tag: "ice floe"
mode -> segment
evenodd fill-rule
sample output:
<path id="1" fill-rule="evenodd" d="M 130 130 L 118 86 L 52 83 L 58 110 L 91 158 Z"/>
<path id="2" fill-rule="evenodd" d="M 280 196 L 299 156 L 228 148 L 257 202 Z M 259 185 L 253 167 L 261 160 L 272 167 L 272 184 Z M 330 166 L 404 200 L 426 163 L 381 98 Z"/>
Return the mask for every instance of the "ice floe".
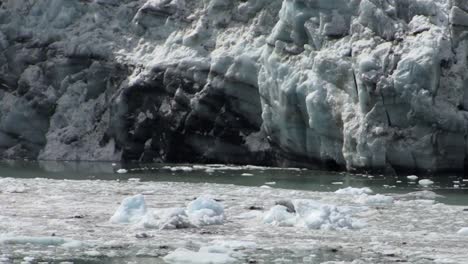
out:
<path id="1" fill-rule="evenodd" d="M 334 192 L 338 194 L 353 195 L 371 194 L 374 192 L 369 188 L 367 187 L 360 188 L 346 187 L 348 188 L 343 188 L 336 191 Z"/>
<path id="2" fill-rule="evenodd" d="M 110 219 L 110 222 L 122 224 L 135 223 L 139 221 L 146 215 L 147 211 L 145 200 L 143 195 L 140 194 L 135 196 L 126 198 L 124 199 L 119 207 L 114 214 Z"/>
<path id="3" fill-rule="evenodd" d="M 306 227 L 310 229 L 323 229 L 327 230 L 346 229 L 354 229 L 362 227 L 364 223 L 352 219 L 351 215 L 351 211 L 334 205 L 322 204 L 318 202 L 310 200 L 293 200 L 294 212 L 291 212 L 291 209 L 283 205 L 276 205 L 269 210 L 265 215 L 263 219 L 263 223 L 279 226 L 295 226 Z"/>
<path id="4" fill-rule="evenodd" d="M 435 183 L 431 180 L 427 179 L 421 179 L 423 180 L 419 180 L 418 183 L 420 185 L 426 187 L 433 185 Z"/>

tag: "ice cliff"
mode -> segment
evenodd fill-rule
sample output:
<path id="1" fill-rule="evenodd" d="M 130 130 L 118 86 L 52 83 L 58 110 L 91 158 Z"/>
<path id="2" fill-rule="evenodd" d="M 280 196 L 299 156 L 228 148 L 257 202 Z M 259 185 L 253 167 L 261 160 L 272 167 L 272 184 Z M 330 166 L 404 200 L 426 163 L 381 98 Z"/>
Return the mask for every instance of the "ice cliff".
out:
<path id="1" fill-rule="evenodd" d="M 0 152 L 4 158 L 33 158 L 59 160 L 128 160 L 186 162 L 224 162 L 275 165 L 300 163 L 305 165 L 322 164 L 350 169 L 375 169 L 396 168 L 426 170 L 464 170 L 468 150 L 467 134 L 468 122 L 468 2 L 461 0 L 76 0 L 2 0 L 0 4 Z"/>

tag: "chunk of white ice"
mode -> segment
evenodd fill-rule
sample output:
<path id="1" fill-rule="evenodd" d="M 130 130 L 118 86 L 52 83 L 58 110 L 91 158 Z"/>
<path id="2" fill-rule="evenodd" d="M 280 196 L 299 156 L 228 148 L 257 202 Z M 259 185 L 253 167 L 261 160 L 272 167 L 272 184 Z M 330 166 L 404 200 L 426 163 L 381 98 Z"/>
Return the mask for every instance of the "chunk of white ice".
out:
<path id="1" fill-rule="evenodd" d="M 374 192 L 369 188 L 368 187 L 360 188 L 346 187 L 348 188 L 343 188 L 336 191 L 334 192 L 337 194 L 354 195 L 370 194 Z"/>
<path id="2" fill-rule="evenodd" d="M 218 253 L 206 252 L 206 250 L 201 251 L 197 252 L 193 251 L 183 248 L 178 248 L 163 258 L 163 260 L 169 263 L 176 263 L 199 264 L 211 264 L 232 263 L 237 261 L 233 258 L 227 253 Z"/>
<path id="3" fill-rule="evenodd" d="M 117 173 L 122 174 L 124 174 L 128 172 L 126 169 L 119 169 L 118 168 Z"/>
<path id="4" fill-rule="evenodd" d="M 139 221 L 144 217 L 147 212 L 144 196 L 140 194 L 132 197 L 125 198 L 119 207 L 114 214 L 110 219 L 110 222 L 120 224 L 135 223 Z"/>
<path id="5" fill-rule="evenodd" d="M 206 197 L 198 197 L 197 199 L 189 203 L 187 210 L 187 214 L 190 221 L 193 225 L 197 226 L 216 225 L 223 224 L 224 220 L 224 210 L 223 206 L 219 203 L 210 198 Z"/>
<path id="6" fill-rule="evenodd" d="M 419 177 L 415 175 L 411 175 L 407 176 L 407 179 L 413 181 L 419 180 L 418 179 Z"/>
<path id="7" fill-rule="evenodd" d="M 418 181 L 419 185 L 427 187 L 428 186 L 430 186 L 434 184 L 434 182 L 428 179 L 423 179 Z"/>

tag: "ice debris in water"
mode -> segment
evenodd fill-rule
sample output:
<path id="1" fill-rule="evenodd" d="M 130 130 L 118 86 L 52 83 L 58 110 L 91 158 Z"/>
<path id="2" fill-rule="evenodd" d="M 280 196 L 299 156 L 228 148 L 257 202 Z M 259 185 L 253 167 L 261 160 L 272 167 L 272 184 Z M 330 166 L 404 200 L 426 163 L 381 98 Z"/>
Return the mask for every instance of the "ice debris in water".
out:
<path id="1" fill-rule="evenodd" d="M 193 226 L 190 222 L 187 214 L 184 208 L 168 208 L 164 209 L 158 209 L 152 212 L 145 215 L 140 223 L 143 227 L 147 228 L 168 229 L 176 229 L 192 227 Z"/>
<path id="2" fill-rule="evenodd" d="M 165 262 L 172 263 L 179 263 L 202 264 L 215 264 L 228 263 L 232 263 L 236 262 L 236 259 L 231 257 L 225 253 L 199 252 L 192 251 L 184 248 L 179 248 L 174 251 L 170 253 L 163 258 Z"/>
<path id="3" fill-rule="evenodd" d="M 3 245 L 10 244 L 16 245 L 21 244 L 27 244 L 41 246 L 59 246 L 67 248 L 76 248 L 81 247 L 86 245 L 80 241 L 62 238 L 60 237 L 43 237 L 21 236 L 3 236 L 5 237 L 0 236 L 0 245 L 5 244 Z"/>
<path id="4" fill-rule="evenodd" d="M 199 197 L 190 203 L 187 208 L 187 214 L 191 223 L 197 226 L 214 225 L 223 224 L 224 220 L 224 210 L 223 206 L 219 203 L 210 198 L 206 197 Z"/>
<path id="5" fill-rule="evenodd" d="M 125 198 L 117 210 L 114 214 L 110 219 L 110 222 L 120 224 L 135 223 L 139 221 L 146 215 L 147 211 L 145 200 L 143 195 L 139 194 L 132 197 Z"/>
<path id="6" fill-rule="evenodd" d="M 174 172 L 192 172 L 194 169 L 192 167 L 186 166 L 179 166 L 175 167 L 171 167 L 170 170 Z"/>
<path id="7" fill-rule="evenodd" d="M 347 187 L 347 188 L 340 189 L 336 191 L 335 192 L 335 193 L 349 195 L 358 196 L 356 200 L 358 202 L 367 205 L 386 205 L 391 204 L 395 201 L 392 197 L 379 194 L 373 195 L 368 195 L 374 192 L 369 188 L 368 187 L 360 188 Z"/>
<path id="8" fill-rule="evenodd" d="M 420 184 L 418 185 L 424 186 L 426 187 L 434 184 L 434 182 L 428 179 L 423 179 L 418 182 Z"/>
<path id="9" fill-rule="evenodd" d="M 418 179 L 419 177 L 415 175 L 411 175 L 407 176 L 407 179 L 413 181 L 419 180 Z"/>
<path id="10" fill-rule="evenodd" d="M 354 195 L 370 194 L 374 192 L 369 188 L 368 187 L 360 188 L 346 187 L 348 188 L 343 188 L 336 191 L 334 192 L 337 194 Z"/>
<path id="11" fill-rule="evenodd" d="M 276 205 L 269 210 L 264 216 L 263 221 L 264 223 L 278 226 L 302 226 L 311 229 L 323 229 L 327 230 L 344 229 L 358 229 L 364 226 L 362 222 L 352 219 L 351 215 L 351 211 L 344 207 L 340 207 L 333 205 L 322 204 L 312 200 L 293 200 L 292 202 L 294 206 L 295 212 L 290 212 L 286 206 L 280 205 Z"/>
<path id="12" fill-rule="evenodd" d="M 117 173 L 122 174 L 124 174 L 128 172 L 126 169 L 119 169 L 118 168 Z"/>
<path id="13" fill-rule="evenodd" d="M 375 194 L 377 195 L 362 195 L 358 198 L 358 202 L 362 203 L 366 205 L 372 206 L 381 205 L 386 205 L 393 204 L 394 200 L 394 198 L 392 197 L 379 194 Z"/>
<path id="14" fill-rule="evenodd" d="M 278 226 L 293 226 L 295 225 L 297 221 L 296 216 L 288 211 L 288 208 L 282 205 L 276 205 L 270 209 L 264 216 L 263 221 L 264 223 L 273 225 Z"/>
<path id="15" fill-rule="evenodd" d="M 439 198 L 443 198 L 444 196 L 436 194 L 436 193 L 431 191 L 425 190 L 421 191 L 413 192 L 410 193 L 398 195 L 399 200 L 400 199 L 411 200 L 419 199 L 432 200 Z"/>
<path id="16" fill-rule="evenodd" d="M 142 194 L 124 199 L 119 207 L 110 220 L 112 223 L 125 224 L 133 224 L 141 226 L 145 228 L 170 229 L 174 229 L 212 225 L 216 225 L 223 224 L 225 216 L 224 215 L 224 209 L 221 204 L 208 197 L 200 197 L 189 203 L 188 208 L 172 208 L 156 209 L 150 212 L 147 210 L 144 198 Z"/>
<path id="17" fill-rule="evenodd" d="M 232 263 L 238 261 L 234 256 L 239 254 L 233 254 L 242 250 L 254 250 L 257 246 L 255 242 L 231 240 L 218 240 L 212 242 L 208 245 L 201 247 L 198 251 L 194 251 L 183 248 L 179 248 L 169 254 L 163 258 L 165 262 L 172 263 L 184 263 L 203 264 Z"/>

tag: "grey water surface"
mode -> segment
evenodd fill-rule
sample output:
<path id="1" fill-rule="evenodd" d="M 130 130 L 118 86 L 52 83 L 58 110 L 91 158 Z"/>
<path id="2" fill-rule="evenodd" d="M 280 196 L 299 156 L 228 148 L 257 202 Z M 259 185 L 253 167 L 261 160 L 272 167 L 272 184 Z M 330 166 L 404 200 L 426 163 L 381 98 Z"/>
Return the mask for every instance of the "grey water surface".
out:
<path id="1" fill-rule="evenodd" d="M 231 184 L 245 186 L 261 186 L 269 183 L 271 188 L 278 188 L 330 192 L 350 186 L 355 187 L 369 187 L 376 193 L 396 193 L 401 194 L 424 190 L 430 190 L 444 197 L 437 198 L 437 201 L 454 205 L 468 205 L 468 181 L 463 181 L 463 176 L 457 175 L 417 175 L 422 179 L 431 179 L 435 184 L 429 187 L 419 186 L 417 182 L 408 180 L 405 175 L 395 176 L 355 174 L 339 172 L 297 169 L 263 168 L 248 168 L 240 166 L 207 165 L 216 170 L 195 169 L 191 171 L 171 170 L 171 168 L 186 167 L 197 168 L 196 165 L 190 164 L 181 165 L 167 164 L 118 164 L 107 162 L 66 162 L 44 161 L 0 161 L 0 177 L 64 179 L 75 180 L 126 180 L 137 177 L 141 181 L 181 182 Z M 129 173 L 122 174 L 116 173 L 119 168 L 126 168 Z"/>

